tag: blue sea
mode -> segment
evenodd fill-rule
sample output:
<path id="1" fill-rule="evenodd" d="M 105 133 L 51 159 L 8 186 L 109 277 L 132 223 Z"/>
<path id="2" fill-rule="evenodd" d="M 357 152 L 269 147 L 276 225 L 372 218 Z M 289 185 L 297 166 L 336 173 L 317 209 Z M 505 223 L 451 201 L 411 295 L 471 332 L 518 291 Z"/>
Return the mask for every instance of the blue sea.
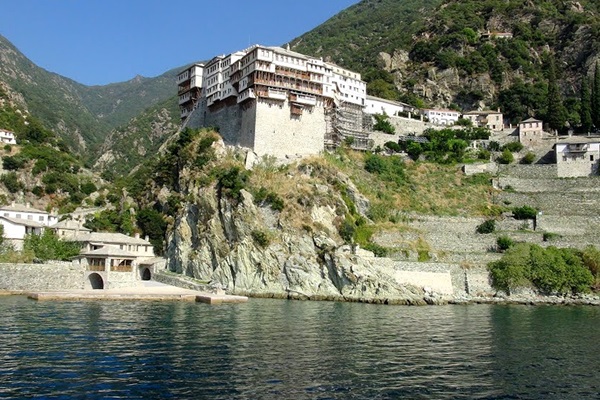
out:
<path id="1" fill-rule="evenodd" d="M 580 306 L 461 305 L 414 307 L 328 302 L 312 302 L 254 299 L 245 304 L 212 305 L 178 302 L 127 302 L 105 301 L 67 302 L 37 302 L 21 296 L 0 297 L 0 398 L 75 399 L 472 399 L 600 399 L 600 308 Z"/>

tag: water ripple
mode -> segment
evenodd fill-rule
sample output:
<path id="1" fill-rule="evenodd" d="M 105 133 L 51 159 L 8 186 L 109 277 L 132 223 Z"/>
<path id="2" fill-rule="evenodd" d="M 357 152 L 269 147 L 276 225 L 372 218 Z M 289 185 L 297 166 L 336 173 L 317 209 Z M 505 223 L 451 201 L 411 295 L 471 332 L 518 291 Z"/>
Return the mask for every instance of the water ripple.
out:
<path id="1" fill-rule="evenodd" d="M 33 302 L 21 297 L 0 298 L 3 322 L 0 326 L 0 398 L 109 398 L 314 399 L 473 399 L 558 399 L 597 398 L 600 391 L 597 375 L 600 330 L 600 314 L 597 308 L 496 306 L 400 307 L 337 303 L 252 300 L 248 304 L 213 306 L 183 303 L 111 302 Z"/>

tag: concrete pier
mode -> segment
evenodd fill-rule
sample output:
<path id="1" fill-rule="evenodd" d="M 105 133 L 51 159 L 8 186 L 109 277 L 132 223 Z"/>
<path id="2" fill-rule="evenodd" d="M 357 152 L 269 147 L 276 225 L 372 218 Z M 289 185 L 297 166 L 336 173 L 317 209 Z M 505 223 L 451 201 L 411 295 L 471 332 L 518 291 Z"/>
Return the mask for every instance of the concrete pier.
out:
<path id="1" fill-rule="evenodd" d="M 139 286 L 115 289 L 95 290 L 75 290 L 55 291 L 33 292 L 26 293 L 28 298 L 39 301 L 52 300 L 66 301 L 73 300 L 113 300 L 120 301 L 135 300 L 158 301 L 178 301 L 199 302 L 207 304 L 244 303 L 248 301 L 248 298 L 244 296 L 234 296 L 230 295 L 209 293 L 175 287 L 156 282 L 148 281 Z"/>

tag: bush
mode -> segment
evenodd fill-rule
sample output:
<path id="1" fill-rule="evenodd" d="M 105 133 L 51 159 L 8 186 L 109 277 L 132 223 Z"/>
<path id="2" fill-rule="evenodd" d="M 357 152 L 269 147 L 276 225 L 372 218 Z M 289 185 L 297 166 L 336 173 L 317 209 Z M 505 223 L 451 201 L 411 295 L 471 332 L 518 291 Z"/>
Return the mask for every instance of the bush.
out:
<path id="1" fill-rule="evenodd" d="M 524 146 L 523 145 L 522 143 L 518 142 L 509 142 L 502 146 L 502 150 L 508 150 L 511 152 L 518 152 L 522 150 Z"/>
<path id="2" fill-rule="evenodd" d="M 556 233 L 548 232 L 544 232 L 543 235 L 543 240 L 544 242 L 551 241 L 558 239 L 560 239 L 562 236 Z"/>
<path id="3" fill-rule="evenodd" d="M 483 160 L 490 160 L 491 154 L 491 152 L 485 149 L 482 149 L 478 151 L 477 157 L 478 159 Z"/>
<path id="4" fill-rule="evenodd" d="M 376 121 L 376 122 L 373 127 L 374 130 L 379 131 L 390 134 L 394 134 L 395 133 L 395 129 L 393 125 L 388 121 L 388 116 L 384 114 L 375 114 L 374 117 Z"/>
<path id="5" fill-rule="evenodd" d="M 252 232 L 251 230 L 251 235 L 255 243 L 259 246 L 263 248 L 266 248 L 269 244 L 270 241 L 268 236 L 265 232 L 258 230 L 253 230 Z"/>
<path id="6" fill-rule="evenodd" d="M 395 142 L 391 141 L 389 141 L 384 144 L 384 147 L 393 151 L 394 152 L 399 152 L 402 150 L 399 144 Z"/>
<path id="7" fill-rule="evenodd" d="M 22 168 L 24 165 L 26 161 L 23 157 L 19 156 L 6 156 L 2 158 L 3 169 L 13 171 L 15 171 Z"/>
<path id="8" fill-rule="evenodd" d="M 509 164 L 513 162 L 514 161 L 514 157 L 512 153 L 507 149 L 505 149 L 501 152 L 503 153 L 497 158 L 497 161 L 501 164 Z"/>
<path id="9" fill-rule="evenodd" d="M 518 220 L 533 219 L 535 219 L 538 213 L 538 210 L 532 207 L 525 205 L 525 206 L 513 208 L 513 217 Z"/>
<path id="10" fill-rule="evenodd" d="M 512 247 L 515 243 L 514 242 L 510 237 L 506 236 L 502 236 L 498 237 L 496 242 L 497 244 L 497 248 L 499 252 L 505 251 Z"/>
<path id="11" fill-rule="evenodd" d="M 499 142 L 495 141 L 490 141 L 487 147 L 488 150 L 491 151 L 500 151 L 500 147 L 501 149 Z"/>
<path id="12" fill-rule="evenodd" d="M 241 190 L 244 189 L 249 178 L 249 171 L 244 171 L 238 166 L 234 166 L 226 170 L 219 171 L 217 174 L 219 186 L 223 194 L 236 200 L 240 200 L 241 196 Z"/>
<path id="13" fill-rule="evenodd" d="M 590 270 L 584 263 L 582 253 L 576 250 L 552 247 L 545 249 L 537 245 L 522 243 L 509 248 L 500 260 L 488 264 L 493 286 L 499 290 L 503 290 L 508 293 L 518 287 L 532 286 L 545 294 L 562 294 L 588 292 L 595 279 Z"/>
<path id="14" fill-rule="evenodd" d="M 23 246 L 24 251 L 31 251 L 34 253 L 34 257 L 43 260 L 56 260 L 69 261 L 71 257 L 78 255 L 80 251 L 80 247 L 78 243 L 74 242 L 66 242 L 59 239 L 52 230 L 47 229 L 40 235 L 26 235 Z"/>
<path id="15" fill-rule="evenodd" d="M 529 152 L 521 159 L 521 163 L 524 164 L 531 164 L 535 161 L 536 157 L 535 153 L 531 152 Z"/>
<path id="16" fill-rule="evenodd" d="M 492 233 L 495 231 L 496 227 L 496 222 L 494 219 L 490 219 L 485 221 L 476 228 L 476 232 L 482 234 L 487 234 Z"/>
<path id="17" fill-rule="evenodd" d="M 273 210 L 278 211 L 282 211 L 284 207 L 284 200 L 276 193 L 272 191 L 267 190 L 265 187 L 261 187 L 259 190 L 254 193 L 254 201 L 256 205 L 262 206 L 268 204 Z"/>
<path id="18" fill-rule="evenodd" d="M 15 172 L 4 173 L 0 178 L 0 182 L 2 182 L 10 193 L 15 193 L 23 189 L 24 185 L 19 181 L 17 176 Z"/>

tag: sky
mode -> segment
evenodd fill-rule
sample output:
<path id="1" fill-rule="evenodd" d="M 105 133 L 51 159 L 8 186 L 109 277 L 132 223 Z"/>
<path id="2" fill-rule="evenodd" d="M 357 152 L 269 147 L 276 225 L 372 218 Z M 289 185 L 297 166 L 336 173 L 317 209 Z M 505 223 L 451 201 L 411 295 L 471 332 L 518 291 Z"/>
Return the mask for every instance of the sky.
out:
<path id="1" fill-rule="evenodd" d="M 0 33 L 38 66 L 87 85 L 101 85 L 129 80 L 137 76 L 154 77 L 174 68 L 246 48 L 253 44 L 282 45 L 319 25 L 342 10 L 360 1 L 358 0 L 304 0 L 300 1 L 280 0 L 193 0 L 183 1 L 161 0 L 0 0 Z"/>

